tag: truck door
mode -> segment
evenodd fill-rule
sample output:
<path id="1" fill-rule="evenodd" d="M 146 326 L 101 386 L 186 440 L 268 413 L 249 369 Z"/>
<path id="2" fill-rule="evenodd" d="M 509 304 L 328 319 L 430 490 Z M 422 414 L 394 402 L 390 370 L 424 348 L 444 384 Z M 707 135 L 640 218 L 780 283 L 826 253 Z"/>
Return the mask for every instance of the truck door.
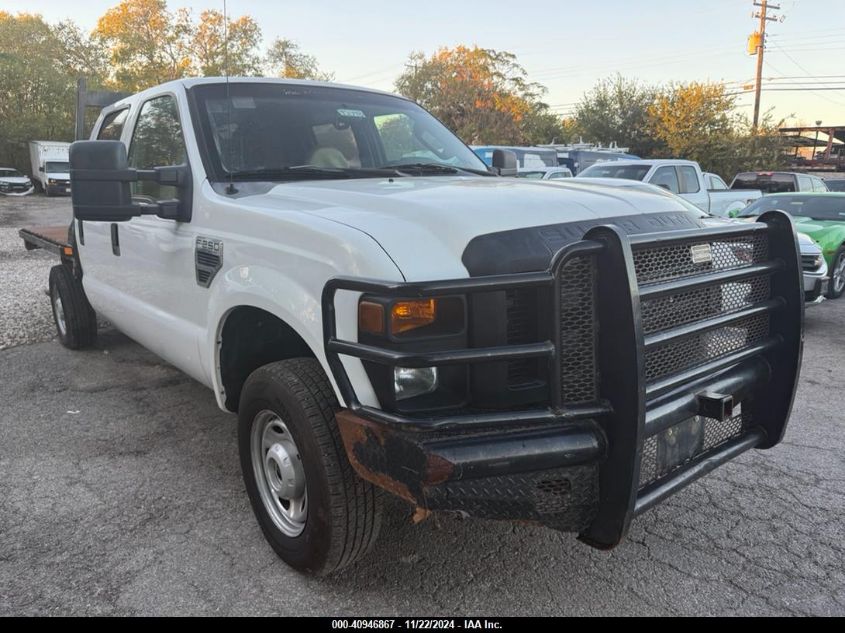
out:
<path id="1" fill-rule="evenodd" d="M 105 286 L 107 318 L 123 331 L 149 349 L 200 380 L 206 381 L 198 355 L 198 342 L 205 327 L 208 291 L 196 282 L 195 245 L 198 232 L 194 224 L 146 215 L 124 222 L 110 224 L 108 234 L 110 257 L 108 269 L 100 275 Z M 140 104 L 131 131 L 124 132 L 123 139 L 128 142 L 129 167 L 144 169 L 188 163 L 179 102 L 174 94 L 167 93 L 150 98 Z M 174 187 L 151 182 L 132 183 L 133 200 L 148 203 L 177 198 L 184 194 Z"/>

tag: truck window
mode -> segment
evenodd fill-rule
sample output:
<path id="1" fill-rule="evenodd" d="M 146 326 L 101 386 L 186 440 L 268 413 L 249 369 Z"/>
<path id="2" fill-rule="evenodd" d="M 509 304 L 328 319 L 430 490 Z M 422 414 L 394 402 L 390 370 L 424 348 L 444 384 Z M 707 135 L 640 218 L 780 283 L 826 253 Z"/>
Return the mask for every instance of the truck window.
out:
<path id="1" fill-rule="evenodd" d="M 813 191 L 813 184 L 812 179 L 808 176 L 798 174 L 798 191 Z"/>
<path id="2" fill-rule="evenodd" d="M 674 167 L 670 166 L 664 166 L 657 169 L 653 177 L 651 178 L 650 183 L 659 186 L 663 186 L 673 193 L 678 194 L 680 190 L 677 173 Z"/>
<path id="3" fill-rule="evenodd" d="M 110 113 L 106 116 L 96 138 L 99 140 L 120 140 L 129 110 L 129 108 L 124 108 Z"/>
<path id="4" fill-rule="evenodd" d="M 728 189 L 726 183 L 719 177 L 712 174 L 708 176 L 708 187 L 710 191 L 723 191 Z"/>
<path id="5" fill-rule="evenodd" d="M 405 160 L 413 157 L 431 160 L 437 160 L 436 155 L 424 146 L 413 134 L 413 121 L 406 114 L 399 113 L 395 114 L 377 115 L 373 117 L 373 122 L 380 138 L 387 161 L 392 162 Z"/>
<path id="6" fill-rule="evenodd" d="M 824 192 L 829 191 L 824 181 L 817 177 L 813 177 L 813 191 L 818 192 Z"/>
<path id="7" fill-rule="evenodd" d="M 136 123 L 128 154 L 129 166 L 138 169 L 151 169 L 155 167 L 178 165 L 186 162 L 186 150 L 176 102 L 173 96 L 165 95 L 148 100 L 142 107 Z M 176 187 L 150 182 L 132 182 L 132 195 L 155 200 L 171 199 L 177 197 Z"/>
<path id="8" fill-rule="evenodd" d="M 681 179 L 681 187 L 680 192 L 685 194 L 698 193 L 700 190 L 700 184 L 697 172 L 692 166 L 679 166 L 679 170 Z"/>

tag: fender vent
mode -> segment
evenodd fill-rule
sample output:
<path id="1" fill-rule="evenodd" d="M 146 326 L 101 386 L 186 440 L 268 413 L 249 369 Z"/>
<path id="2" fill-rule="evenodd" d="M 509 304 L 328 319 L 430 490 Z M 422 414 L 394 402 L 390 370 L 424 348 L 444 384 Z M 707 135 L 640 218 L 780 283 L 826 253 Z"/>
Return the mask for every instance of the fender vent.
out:
<path id="1" fill-rule="evenodd" d="M 202 237 L 197 237 L 195 253 L 196 273 L 196 278 L 198 285 L 208 288 L 216 274 L 222 266 L 223 256 L 223 241 Z"/>

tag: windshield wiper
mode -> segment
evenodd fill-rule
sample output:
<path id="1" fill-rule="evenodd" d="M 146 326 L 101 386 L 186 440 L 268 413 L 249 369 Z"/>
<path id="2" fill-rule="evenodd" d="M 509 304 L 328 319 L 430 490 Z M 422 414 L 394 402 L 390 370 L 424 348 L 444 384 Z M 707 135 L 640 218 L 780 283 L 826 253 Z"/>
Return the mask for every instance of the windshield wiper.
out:
<path id="1" fill-rule="evenodd" d="M 276 180 L 299 179 L 334 179 L 380 177 L 402 175 L 397 170 L 390 168 L 357 168 L 319 167 L 311 165 L 298 165 L 279 168 L 272 168 L 236 171 L 228 173 L 227 177 L 245 180 Z"/>
<path id="2" fill-rule="evenodd" d="M 405 173 L 415 172 L 420 175 L 425 174 L 437 174 L 452 175 L 460 172 L 464 172 L 482 176 L 491 176 L 495 177 L 495 175 L 489 171 L 459 166 L 446 165 L 435 163 L 406 163 L 394 165 L 385 165 L 381 168 L 390 168 Z"/>

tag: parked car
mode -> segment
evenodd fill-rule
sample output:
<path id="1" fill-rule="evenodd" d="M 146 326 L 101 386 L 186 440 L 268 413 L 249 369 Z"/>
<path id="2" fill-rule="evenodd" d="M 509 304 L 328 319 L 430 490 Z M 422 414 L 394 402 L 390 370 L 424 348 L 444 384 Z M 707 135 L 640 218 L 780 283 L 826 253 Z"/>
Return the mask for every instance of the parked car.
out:
<path id="1" fill-rule="evenodd" d="M 828 290 L 828 268 L 821 250 L 808 235 L 799 233 L 798 238 L 803 270 L 805 297 L 806 302 L 810 305 L 817 305 L 823 301 Z M 661 187 L 633 180 L 596 178 L 575 178 L 566 182 L 571 184 L 576 183 L 595 184 L 605 186 L 627 187 L 659 195 L 672 197 L 687 205 L 692 213 L 698 213 L 703 226 L 717 226 L 739 221 L 707 214 L 682 198 Z M 746 260 L 753 254 L 730 247 L 722 249 L 724 257 L 734 257 L 738 260 Z M 730 288 L 728 292 L 735 292 L 734 288 Z"/>
<path id="2" fill-rule="evenodd" d="M 713 215 L 728 217 L 737 213 L 762 195 L 760 191 L 745 191 L 741 193 L 723 190 L 711 190 L 698 163 L 693 161 L 677 160 L 638 160 L 634 161 L 617 161 L 610 163 L 598 163 L 579 173 L 579 177 L 588 178 L 619 178 L 640 181 L 660 186 L 682 197 L 702 210 Z"/>
<path id="3" fill-rule="evenodd" d="M 59 340 L 72 349 L 93 344 L 98 314 L 211 389 L 221 409 L 239 413 L 238 442 L 245 486 L 259 524 L 274 550 L 293 567 L 315 573 L 330 573 L 360 558 L 377 539 L 382 488 L 412 504 L 421 518 L 436 510 L 494 519 L 521 520 L 579 534 L 583 542 L 606 549 L 622 541 L 632 520 L 699 477 L 749 449 L 775 447 L 784 434 L 798 377 L 803 300 L 793 228 L 785 213 L 771 212 L 757 222 L 707 228 L 677 199 L 632 191 L 498 177 L 466 146 L 426 111 L 407 99 L 372 90 L 289 80 L 195 78 L 159 85 L 104 109 L 91 138 L 114 137 L 118 118 L 120 140 L 77 141 L 70 150 L 74 218 L 72 240 L 62 244 L 62 229 L 23 231 L 28 244 L 54 245 L 62 260 L 50 273 L 50 294 Z M 739 279 L 755 291 L 722 303 L 723 290 Z M 720 258 L 719 245 L 727 241 L 750 256 L 744 260 Z M 492 167 L 505 169 L 513 157 L 500 152 Z"/>
<path id="4" fill-rule="evenodd" d="M 824 178 L 824 181 L 829 191 L 836 192 L 845 192 L 845 178 Z"/>
<path id="5" fill-rule="evenodd" d="M 801 173 L 785 172 L 757 171 L 759 172 L 744 172 L 736 175 L 731 185 L 731 190 L 760 190 L 766 195 L 777 193 L 802 192 L 824 192 L 829 190 L 824 180 L 816 176 Z"/>
<path id="6" fill-rule="evenodd" d="M 0 195 L 13 196 L 21 196 L 31 194 L 34 189 L 32 182 L 28 177 L 17 170 L 13 168 L 0 167 Z"/>
<path id="7" fill-rule="evenodd" d="M 810 236 L 821 248 L 829 271 L 830 284 L 827 294 L 828 298 L 839 299 L 845 291 L 845 193 L 819 193 L 777 194 L 766 196 L 749 207 L 740 214 L 743 218 L 755 218 L 768 211 L 775 209 L 787 212 L 794 218 L 797 230 Z"/>
<path id="8" fill-rule="evenodd" d="M 539 180 L 551 180 L 568 179 L 573 177 L 572 171 L 565 167 L 551 167 L 553 168 L 539 169 L 528 169 L 518 170 L 517 177 L 521 178 Z"/>
<path id="9" fill-rule="evenodd" d="M 37 183 L 47 196 L 60 195 L 70 195 L 71 189 L 69 171 L 68 153 L 70 144 L 65 142 L 49 141 L 31 141 L 29 145 L 33 181 Z"/>

